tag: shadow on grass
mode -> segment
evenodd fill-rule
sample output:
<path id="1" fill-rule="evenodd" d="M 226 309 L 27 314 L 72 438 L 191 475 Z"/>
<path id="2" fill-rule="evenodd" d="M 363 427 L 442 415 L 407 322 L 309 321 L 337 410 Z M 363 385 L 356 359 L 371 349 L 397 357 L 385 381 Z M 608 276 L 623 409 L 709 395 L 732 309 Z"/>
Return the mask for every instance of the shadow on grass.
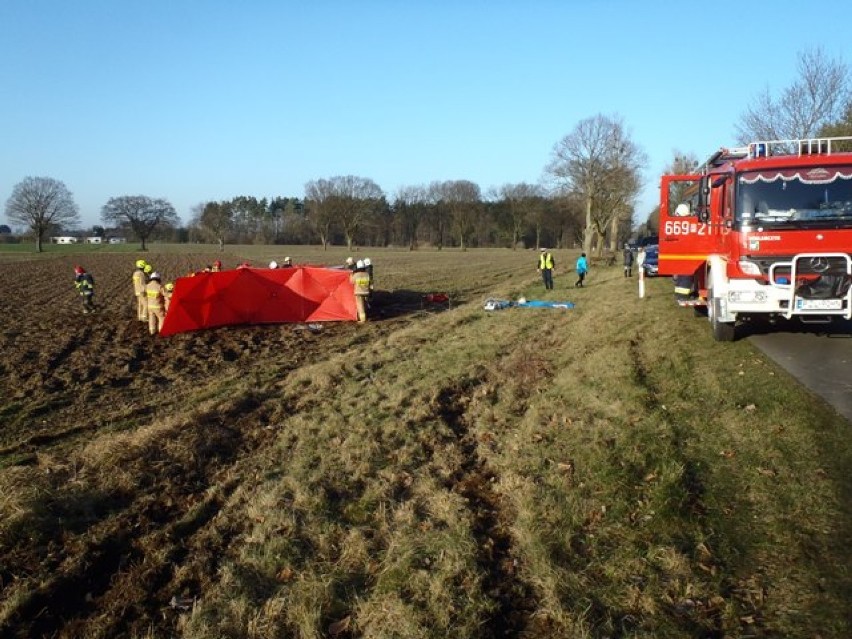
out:
<path id="1" fill-rule="evenodd" d="M 370 300 L 369 313 L 370 319 L 380 320 L 385 319 L 392 319 L 420 313 L 434 313 L 446 311 L 467 301 L 447 292 L 426 292 L 402 289 L 392 291 L 376 290 Z"/>

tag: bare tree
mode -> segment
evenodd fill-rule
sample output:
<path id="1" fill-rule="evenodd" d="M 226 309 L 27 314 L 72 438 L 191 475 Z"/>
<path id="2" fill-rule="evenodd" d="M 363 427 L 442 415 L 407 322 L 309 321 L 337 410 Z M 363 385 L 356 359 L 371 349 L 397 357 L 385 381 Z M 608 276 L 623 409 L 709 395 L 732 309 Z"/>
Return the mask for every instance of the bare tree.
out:
<path id="1" fill-rule="evenodd" d="M 852 137 L 852 101 L 850 101 L 846 108 L 843 116 L 838 120 L 825 125 L 821 129 L 818 134 L 820 137 Z M 838 145 L 838 150 L 848 151 L 852 151 L 852 145 L 848 141 Z"/>
<path id="2" fill-rule="evenodd" d="M 519 238 L 529 223 L 531 218 L 536 212 L 541 210 L 541 199 L 543 195 L 543 191 L 540 186 L 521 182 L 517 184 L 507 184 L 500 188 L 499 192 L 501 196 L 507 203 L 511 228 L 511 239 L 512 249 L 516 250 Z M 536 237 L 537 249 L 540 238 L 540 227 Z"/>
<path id="3" fill-rule="evenodd" d="M 400 188 L 397 193 L 394 204 L 397 216 L 401 225 L 404 239 L 408 242 L 409 250 L 417 249 L 417 237 L 419 227 L 426 214 L 428 195 L 427 189 L 422 186 L 409 186 Z"/>
<path id="4" fill-rule="evenodd" d="M 72 195 L 62 182 L 49 177 L 28 177 L 16 184 L 6 204 L 5 213 L 10 222 L 28 227 L 35 235 L 36 252 L 42 252 L 42 238 L 52 226 L 76 226 L 80 221 L 78 209 Z"/>
<path id="5" fill-rule="evenodd" d="M 840 59 L 830 59 L 820 47 L 800 52 L 798 58 L 798 78 L 776 98 L 770 92 L 768 87 L 755 99 L 742 116 L 736 130 L 737 139 L 743 144 L 757 140 L 782 140 L 811 138 L 818 134 L 821 127 L 841 119 L 850 98 L 850 82 L 848 66 Z"/>
<path id="6" fill-rule="evenodd" d="M 372 179 L 349 175 L 311 181 L 305 185 L 305 196 L 309 203 L 309 216 L 317 229 L 325 250 L 333 224 L 338 224 L 343 232 L 347 242 L 347 246 L 351 249 L 358 230 L 372 212 L 375 212 L 382 203 L 384 195 L 381 189 Z"/>
<path id="7" fill-rule="evenodd" d="M 222 202 L 208 202 L 202 206 L 195 222 L 196 226 L 209 238 L 211 238 L 219 244 L 220 251 L 224 251 L 225 240 L 232 227 L 233 217 L 233 208 L 230 202 L 224 201 Z"/>
<path id="8" fill-rule="evenodd" d="M 450 216 L 449 208 L 444 199 L 444 183 L 437 181 L 433 181 L 429 186 L 427 191 L 428 195 L 428 200 L 431 205 L 429 212 L 430 221 L 435 235 L 435 239 L 438 250 L 442 249 L 449 224 Z"/>
<path id="9" fill-rule="evenodd" d="M 595 232 L 602 236 L 609 226 L 612 216 L 620 214 L 622 206 L 635 197 L 638 192 L 640 173 L 646 162 L 646 156 L 628 135 L 620 118 L 616 117 L 610 118 L 599 114 L 580 122 L 571 133 L 556 143 L 546 171 L 566 191 L 578 193 L 583 197 L 585 209 L 585 230 L 583 240 L 584 252 L 590 253 Z"/>
<path id="10" fill-rule="evenodd" d="M 474 232 L 481 213 L 481 191 L 479 186 L 468 180 L 445 181 L 441 186 L 441 200 L 448 209 L 453 228 L 457 235 L 461 249 L 466 251 L 469 238 Z"/>
<path id="11" fill-rule="evenodd" d="M 561 187 L 550 193 L 548 197 L 542 201 L 541 212 L 534 211 L 532 215 L 536 230 L 536 248 L 540 248 L 542 239 L 542 225 L 554 234 L 554 244 L 558 247 L 575 246 L 583 242 L 585 223 L 585 200 L 582 195 Z"/>
<path id="12" fill-rule="evenodd" d="M 623 163 L 619 163 L 610 170 L 604 183 L 605 187 L 596 199 L 592 208 L 592 219 L 597 239 L 596 250 L 596 255 L 600 256 L 604 247 L 604 240 L 608 237 L 610 251 L 614 252 L 618 250 L 619 229 L 632 223 L 633 201 L 639 190 L 639 173 Z"/>
<path id="13" fill-rule="evenodd" d="M 327 250 L 334 218 L 332 209 L 329 200 L 333 195 L 332 183 L 328 179 L 310 180 L 305 186 L 305 205 L 308 219 L 318 235 L 324 250 Z"/>
<path id="14" fill-rule="evenodd" d="M 351 250 L 358 229 L 377 208 L 384 195 L 380 187 L 372 179 L 348 175 L 350 176 L 339 176 L 331 178 L 334 193 L 336 197 L 334 201 L 335 215 L 342 229 L 347 243 L 347 247 Z"/>
<path id="15" fill-rule="evenodd" d="M 111 198 L 102 208 L 101 217 L 104 223 L 128 228 L 140 239 L 142 251 L 146 250 L 146 241 L 157 227 L 166 228 L 179 225 L 179 219 L 173 206 L 166 199 L 140 196 L 123 196 Z"/>

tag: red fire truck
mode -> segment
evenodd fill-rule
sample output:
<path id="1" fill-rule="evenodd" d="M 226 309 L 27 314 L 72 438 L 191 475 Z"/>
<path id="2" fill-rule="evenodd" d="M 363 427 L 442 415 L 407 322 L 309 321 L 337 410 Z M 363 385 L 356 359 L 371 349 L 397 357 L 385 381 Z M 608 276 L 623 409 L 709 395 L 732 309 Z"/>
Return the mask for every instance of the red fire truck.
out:
<path id="1" fill-rule="evenodd" d="M 692 173 L 662 176 L 659 233 L 659 274 L 674 276 L 676 296 L 682 306 L 705 307 L 716 341 L 733 341 L 739 323 L 760 317 L 796 319 L 806 322 L 830 322 L 839 317 L 852 319 L 852 137 L 755 142 L 739 148 L 719 150 Z"/>

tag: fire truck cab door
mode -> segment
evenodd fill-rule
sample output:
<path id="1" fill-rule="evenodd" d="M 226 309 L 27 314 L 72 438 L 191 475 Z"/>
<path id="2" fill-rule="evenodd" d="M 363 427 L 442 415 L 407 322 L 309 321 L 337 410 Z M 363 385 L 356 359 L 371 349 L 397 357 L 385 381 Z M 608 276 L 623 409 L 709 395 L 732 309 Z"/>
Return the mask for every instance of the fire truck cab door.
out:
<path id="1" fill-rule="evenodd" d="M 705 263 L 709 254 L 716 243 L 709 215 L 699 216 L 699 189 L 702 183 L 700 174 L 668 175 L 662 177 L 659 225 L 659 275 L 691 275 Z M 712 189 L 704 199 L 711 208 L 719 204 L 716 200 L 720 195 Z M 705 179 L 704 183 L 710 188 L 710 181 Z"/>

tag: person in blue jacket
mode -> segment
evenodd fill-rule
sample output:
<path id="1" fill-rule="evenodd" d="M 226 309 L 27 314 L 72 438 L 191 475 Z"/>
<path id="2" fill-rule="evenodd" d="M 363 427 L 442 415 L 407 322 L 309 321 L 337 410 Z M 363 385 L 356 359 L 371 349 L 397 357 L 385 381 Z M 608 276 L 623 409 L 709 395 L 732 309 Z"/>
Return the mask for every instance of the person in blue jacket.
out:
<path id="1" fill-rule="evenodd" d="M 575 287 L 583 287 L 585 277 L 588 271 L 588 265 L 585 252 L 581 254 L 576 263 L 576 270 L 578 277 Z"/>

